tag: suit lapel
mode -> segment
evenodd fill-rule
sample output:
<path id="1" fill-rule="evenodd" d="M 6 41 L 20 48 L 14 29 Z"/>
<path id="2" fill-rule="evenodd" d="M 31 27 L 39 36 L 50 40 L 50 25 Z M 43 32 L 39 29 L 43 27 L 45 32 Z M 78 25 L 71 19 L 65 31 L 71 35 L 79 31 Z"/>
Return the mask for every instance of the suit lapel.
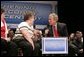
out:
<path id="1" fill-rule="evenodd" d="M 59 34 L 60 37 L 60 29 L 61 31 L 59 23 L 57 21 L 57 30 Z"/>
<path id="2" fill-rule="evenodd" d="M 50 37 L 53 37 L 53 31 L 52 26 L 49 26 L 49 33 Z"/>

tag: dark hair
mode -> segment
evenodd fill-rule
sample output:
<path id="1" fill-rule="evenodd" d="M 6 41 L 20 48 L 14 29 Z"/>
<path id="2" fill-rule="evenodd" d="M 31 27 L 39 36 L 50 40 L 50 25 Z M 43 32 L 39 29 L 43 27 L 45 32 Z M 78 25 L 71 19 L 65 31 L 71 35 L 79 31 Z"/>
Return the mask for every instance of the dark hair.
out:
<path id="1" fill-rule="evenodd" d="M 24 21 L 29 20 L 30 17 L 34 16 L 34 13 L 31 11 L 29 11 L 25 13 L 24 17 Z"/>
<path id="2" fill-rule="evenodd" d="M 3 9 L 1 9 L 1 14 L 5 12 L 5 10 Z"/>

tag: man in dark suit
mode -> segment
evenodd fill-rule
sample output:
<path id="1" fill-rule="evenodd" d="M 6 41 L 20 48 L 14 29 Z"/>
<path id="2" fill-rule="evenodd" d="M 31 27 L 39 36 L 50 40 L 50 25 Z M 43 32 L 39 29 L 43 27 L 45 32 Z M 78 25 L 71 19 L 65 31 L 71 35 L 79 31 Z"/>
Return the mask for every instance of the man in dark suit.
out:
<path id="1" fill-rule="evenodd" d="M 49 20 L 49 25 L 47 26 L 48 27 L 44 29 L 44 33 L 43 31 L 45 37 L 67 37 L 68 35 L 66 24 L 58 22 L 57 23 L 58 19 L 58 15 L 54 13 L 52 13 L 49 15 L 49 19 L 48 22 Z"/>
<path id="2" fill-rule="evenodd" d="M 54 13 L 51 13 L 49 16 L 48 23 L 49 21 L 49 25 L 47 25 L 47 26 L 43 31 L 43 36 L 46 37 L 56 37 L 54 38 L 59 37 L 68 37 L 68 34 L 66 24 L 58 22 L 57 23 L 58 19 L 58 15 Z M 57 54 L 48 54 L 48 56 L 67 56 L 65 55 L 59 54 L 61 55 Z"/>

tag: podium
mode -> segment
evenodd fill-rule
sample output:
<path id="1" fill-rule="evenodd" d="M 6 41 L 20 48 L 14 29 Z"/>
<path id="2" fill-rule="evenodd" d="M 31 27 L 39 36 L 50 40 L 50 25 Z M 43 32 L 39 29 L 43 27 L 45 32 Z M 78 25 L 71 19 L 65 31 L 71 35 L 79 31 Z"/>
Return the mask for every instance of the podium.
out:
<path id="1" fill-rule="evenodd" d="M 42 54 L 68 54 L 68 37 L 61 37 L 57 38 L 49 37 L 43 37 L 42 40 Z"/>

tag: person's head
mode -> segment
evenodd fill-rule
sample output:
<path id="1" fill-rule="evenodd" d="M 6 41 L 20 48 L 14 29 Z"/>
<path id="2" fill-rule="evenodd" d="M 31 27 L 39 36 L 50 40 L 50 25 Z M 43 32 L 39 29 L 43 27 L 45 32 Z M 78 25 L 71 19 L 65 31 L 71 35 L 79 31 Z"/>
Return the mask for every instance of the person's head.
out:
<path id="1" fill-rule="evenodd" d="M 24 17 L 24 21 L 31 23 L 33 26 L 34 20 L 34 13 L 31 11 L 29 11 L 25 13 Z"/>
<path id="2" fill-rule="evenodd" d="M 76 36 L 74 35 L 76 34 L 72 33 L 70 34 L 70 38 L 72 38 Z"/>
<path id="3" fill-rule="evenodd" d="M 76 39 L 81 39 L 82 35 L 82 32 L 78 31 L 76 31 Z"/>
<path id="4" fill-rule="evenodd" d="M 2 21 L 5 17 L 5 13 L 4 15 L 5 10 L 3 9 L 1 9 L 1 19 Z"/>
<path id="5" fill-rule="evenodd" d="M 55 25 L 58 20 L 58 15 L 54 13 L 50 13 L 49 17 L 49 21 L 48 19 L 50 25 Z"/>
<path id="6" fill-rule="evenodd" d="M 14 34 L 14 32 L 11 28 L 8 32 L 8 37 L 13 38 Z"/>
<path id="7" fill-rule="evenodd" d="M 75 34 L 73 33 L 71 33 L 69 37 L 71 40 L 75 39 Z"/>

